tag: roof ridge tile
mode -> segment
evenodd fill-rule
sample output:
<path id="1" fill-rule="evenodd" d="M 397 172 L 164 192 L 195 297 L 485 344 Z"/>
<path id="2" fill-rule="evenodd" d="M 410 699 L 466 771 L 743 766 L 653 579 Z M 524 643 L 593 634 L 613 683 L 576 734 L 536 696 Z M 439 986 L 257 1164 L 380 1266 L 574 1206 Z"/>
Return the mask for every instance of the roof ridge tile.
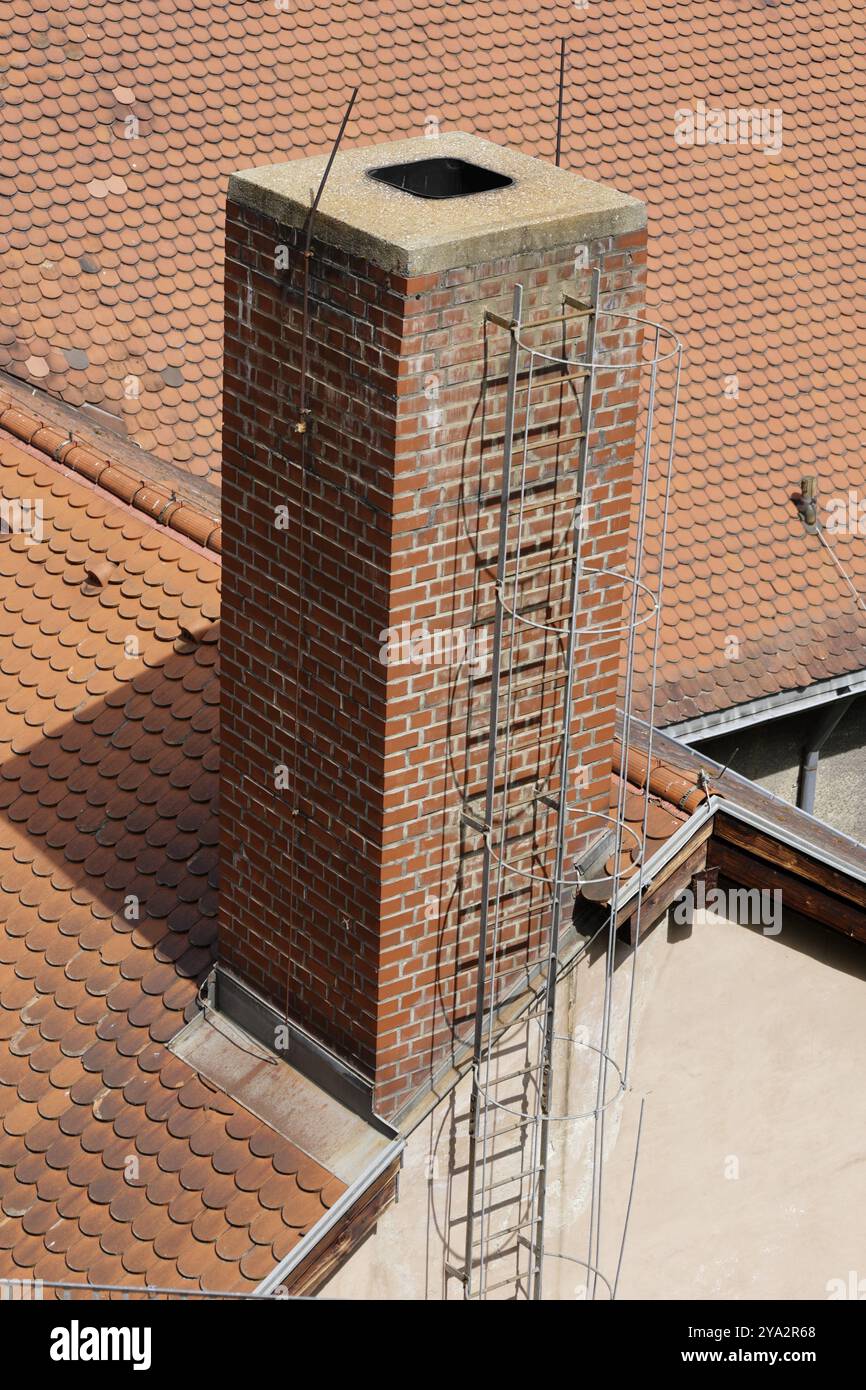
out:
<path id="1" fill-rule="evenodd" d="M 36 415 L 29 412 L 0 389 L 0 427 L 49 459 L 83 476 L 90 482 L 166 527 L 179 533 L 203 548 L 219 555 L 221 551 L 221 526 L 217 521 L 163 485 L 139 477 L 88 444 L 80 443 L 73 436 L 45 423 Z"/>

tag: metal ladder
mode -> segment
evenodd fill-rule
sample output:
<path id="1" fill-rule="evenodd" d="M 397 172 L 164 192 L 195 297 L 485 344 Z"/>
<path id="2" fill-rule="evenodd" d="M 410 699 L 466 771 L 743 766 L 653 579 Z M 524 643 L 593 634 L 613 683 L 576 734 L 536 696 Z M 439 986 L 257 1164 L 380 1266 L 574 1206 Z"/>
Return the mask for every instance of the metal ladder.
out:
<path id="1" fill-rule="evenodd" d="M 582 557 L 582 516 L 596 374 L 596 328 L 600 274 L 594 270 L 589 303 L 564 296 L 561 315 L 523 324 L 523 286 L 515 288 L 511 320 L 489 313 L 486 320 L 510 335 L 504 431 L 497 435 L 502 461 L 483 815 L 464 809 L 464 824 L 481 838 L 480 914 L 468 1150 L 464 1264 L 458 1272 L 466 1299 L 541 1298 L 557 974 L 563 896 L 570 881 L 565 869 L 569 809 L 573 695 Z M 532 450 L 568 450 L 573 498 L 562 557 L 534 571 L 523 566 L 524 553 L 537 542 L 524 536 L 526 519 L 546 509 L 528 475 Z M 526 769 L 514 764 L 513 749 L 518 718 L 515 708 L 530 692 L 553 706 L 559 741 L 550 788 L 525 799 Z M 579 428 L 544 437 L 545 424 L 533 423 L 533 391 L 542 371 L 546 387 L 579 384 Z M 565 650 L 560 673 L 547 677 L 544 657 L 537 682 L 514 669 L 520 627 L 560 634 Z M 545 820 L 542 852 L 553 864 L 537 874 L 509 864 L 511 829 L 524 817 Z M 567 598 L 556 626 L 537 620 L 538 598 L 522 606 L 521 583 L 544 569 Z M 560 324 L 564 336 L 575 323 L 585 329 L 571 365 L 521 341 L 535 329 Z M 520 880 L 528 884 L 529 904 L 520 904 Z M 573 372 L 574 358 L 583 359 L 585 370 Z M 528 366 L 521 368 L 521 354 L 529 354 Z"/>

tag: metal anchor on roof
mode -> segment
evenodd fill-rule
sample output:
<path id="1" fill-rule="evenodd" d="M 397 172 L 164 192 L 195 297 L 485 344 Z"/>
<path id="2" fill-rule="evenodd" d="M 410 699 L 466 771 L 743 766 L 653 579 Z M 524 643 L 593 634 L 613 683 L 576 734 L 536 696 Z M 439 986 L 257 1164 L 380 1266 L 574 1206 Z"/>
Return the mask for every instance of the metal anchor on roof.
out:
<path id="1" fill-rule="evenodd" d="M 816 477 L 810 476 L 802 478 L 799 492 L 792 494 L 792 498 L 806 530 L 810 534 L 815 534 L 819 529 L 818 506 L 818 481 Z"/>

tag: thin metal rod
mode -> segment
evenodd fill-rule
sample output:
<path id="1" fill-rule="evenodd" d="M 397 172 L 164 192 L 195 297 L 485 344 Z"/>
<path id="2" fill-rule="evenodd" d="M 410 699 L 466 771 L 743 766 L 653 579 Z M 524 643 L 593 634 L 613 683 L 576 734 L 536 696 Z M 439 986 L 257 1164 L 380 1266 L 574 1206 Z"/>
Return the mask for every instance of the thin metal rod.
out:
<path id="1" fill-rule="evenodd" d="M 582 407 L 582 436 L 577 469 L 575 519 L 572 544 L 573 552 L 570 580 L 569 621 L 565 658 L 566 684 L 563 702 L 563 725 L 560 745 L 559 778 L 554 879 L 543 1031 L 544 1074 L 542 1095 L 541 1152 L 543 1156 L 538 1187 L 538 1223 L 533 1298 L 538 1301 L 542 1298 L 544 1242 L 547 1184 L 546 1179 L 546 1156 L 548 1152 L 555 1016 L 563 869 L 568 811 L 568 791 L 578 606 L 583 544 L 583 505 L 592 423 L 591 419 L 595 379 L 595 342 L 597 318 L 594 314 L 587 321 L 586 353 L 591 365 L 589 375 L 584 387 Z M 597 305 L 600 289 L 600 271 L 595 269 L 592 276 L 592 302 Z"/>
<path id="2" fill-rule="evenodd" d="M 632 1173 L 622 1236 L 611 1298 L 615 1302 L 622 1265 L 635 1187 L 635 1185 L 645 1105 L 645 1097 L 641 1097 L 641 1101 Z"/>
<path id="3" fill-rule="evenodd" d="M 587 1267 L 592 1273 L 591 1298 L 595 1297 L 598 1275 L 597 1259 L 599 1246 L 601 1187 L 601 1169 L 603 1162 L 603 1128 L 607 1081 L 606 1057 L 612 996 L 613 963 L 615 948 L 616 918 L 614 905 L 618 891 L 621 868 L 620 842 L 618 838 L 614 851 L 614 873 L 612 877 L 612 901 L 606 924 L 607 938 L 605 953 L 604 986 L 599 1042 L 599 1055 L 592 1141 L 591 1194 L 589 1218 L 589 1240 L 587 1254 Z M 635 590 L 632 600 L 632 621 L 629 625 L 625 659 L 626 675 L 625 706 L 630 709 L 634 645 Z M 625 785 L 621 778 L 617 798 L 617 824 L 622 822 L 625 805 Z M 641 509 L 645 507 L 646 488 L 641 486 Z M 640 546 L 641 523 L 639 521 L 637 551 Z M 633 364 L 639 377 L 640 371 L 639 360 Z"/>
<path id="4" fill-rule="evenodd" d="M 555 163 L 558 168 L 561 164 L 564 95 L 566 56 L 566 39 L 564 35 L 561 39 L 560 54 L 556 138 L 556 146 Z"/>
<path id="5" fill-rule="evenodd" d="M 833 546 L 827 541 L 823 527 L 819 525 L 816 533 L 821 543 L 826 549 L 838 571 L 846 584 L 857 606 L 866 612 L 866 601 L 859 592 L 855 584 L 839 559 Z"/>
<path id="6" fill-rule="evenodd" d="M 593 1193 L 590 1224 L 590 1262 L 599 1268 L 603 1191 L 607 1077 L 617 925 L 616 905 L 621 877 L 621 855 L 617 853 L 613 878 L 607 952 L 605 966 L 605 992 L 599 1058 L 596 1120 L 594 1128 L 593 1165 Z M 634 577 L 639 583 L 643 563 L 659 353 L 660 329 L 656 327 L 652 359 L 641 475 L 640 504 L 634 554 Z M 626 767 L 631 736 L 634 664 L 638 589 L 635 584 L 632 600 L 631 621 L 627 644 L 623 748 Z M 627 778 L 621 778 L 617 805 L 620 817 L 624 816 Z M 645 843 L 648 808 L 648 777 L 644 795 L 642 843 Z M 641 365 L 639 347 L 636 353 L 635 370 L 639 377 Z M 593 1219 L 595 1226 L 595 1258 L 592 1257 Z M 597 1273 L 593 1277 L 592 1298 L 597 1288 Z"/>
<path id="7" fill-rule="evenodd" d="M 315 195 L 304 224 L 303 277 L 302 333 L 301 351 L 299 424 L 305 424 L 307 363 L 309 293 L 309 265 L 311 254 L 311 245 L 314 217 L 360 88 L 356 86 L 353 90 Z"/>
<path id="8" fill-rule="evenodd" d="M 548 383 L 543 383 L 548 389 L 555 388 L 585 380 L 588 373 L 584 371 L 562 377 Z M 528 389 L 526 384 L 522 384 L 517 387 L 518 393 Z"/>
<path id="9" fill-rule="evenodd" d="M 571 312 L 552 316 L 525 323 L 522 328 L 525 333 L 535 329 L 555 325 L 567 325 L 577 318 L 591 317 L 594 312 L 592 308 L 576 301 L 572 302 L 566 300 L 571 306 Z"/>
<path id="10" fill-rule="evenodd" d="M 661 636 L 661 620 L 664 592 L 664 570 L 667 552 L 667 533 L 676 446 L 677 422 L 683 352 L 681 345 L 676 355 L 670 438 L 668 448 L 662 509 L 658 579 L 656 591 L 657 606 L 652 651 L 646 748 L 647 768 L 644 803 L 644 840 L 648 812 L 649 772 L 652 762 L 655 726 L 655 709 L 659 645 Z M 634 950 L 631 975 L 623 1073 L 624 1085 L 628 1082 L 631 1060 L 633 1006 L 637 960 L 636 954 L 640 941 L 644 870 L 643 862 L 639 870 L 634 932 Z M 627 766 L 628 749 L 622 766 Z"/>
<path id="11" fill-rule="evenodd" d="M 11 1288 L 14 1292 L 22 1288 L 38 1287 L 72 1291 L 79 1293 L 115 1292 L 128 1298 L 132 1294 L 143 1294 L 149 1297 L 160 1295 L 186 1300 L 199 1298 L 252 1300 L 257 1301 L 266 1300 L 273 1301 L 275 1294 L 261 1294 L 254 1290 L 247 1292 L 219 1290 L 190 1286 L 186 1288 L 154 1285 L 124 1285 L 101 1283 L 80 1283 L 65 1281 L 53 1281 L 22 1276 L 21 1278 L 0 1278 L 0 1289 Z M 15 1302 L 39 1301 L 25 1298 L 9 1300 Z"/>

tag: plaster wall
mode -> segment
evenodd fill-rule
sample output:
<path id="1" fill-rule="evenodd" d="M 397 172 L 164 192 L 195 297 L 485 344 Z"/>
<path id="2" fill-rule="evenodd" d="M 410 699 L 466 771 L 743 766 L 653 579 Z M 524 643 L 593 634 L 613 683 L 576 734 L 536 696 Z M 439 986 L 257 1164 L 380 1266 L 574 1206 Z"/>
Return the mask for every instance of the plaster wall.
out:
<path id="1" fill-rule="evenodd" d="M 861 1082 L 866 1058 L 866 1036 L 862 1024 L 866 954 L 862 946 L 786 912 L 781 933 L 771 938 L 755 928 L 701 915 L 686 928 L 664 921 L 644 939 L 639 951 L 634 1014 L 634 1060 L 626 1091 L 606 1109 L 600 1269 L 610 1281 L 615 1276 L 633 1169 L 641 1097 L 645 1107 L 632 1209 L 618 1291 L 618 1298 L 824 1299 L 866 1276 L 866 1207 L 864 1201 L 866 1101 Z M 385 1215 L 371 1239 L 331 1281 L 326 1295 L 355 1298 L 432 1299 L 461 1296 L 460 1284 L 445 1272 L 446 1262 L 461 1263 L 464 1136 L 468 1091 L 465 1079 L 410 1137 L 398 1204 Z M 586 1298 L 593 1282 L 578 1261 L 586 1257 L 592 1169 L 591 1121 L 559 1126 L 551 1151 L 545 1298 Z M 604 956 L 582 963 L 560 992 L 559 1030 L 574 1036 L 584 1026 L 597 1038 Z M 558 1060 L 559 1106 L 575 1114 L 592 1102 L 596 1075 L 590 1049 L 561 1044 Z M 610 1052 L 622 1062 L 632 959 L 621 949 L 614 978 Z M 617 1091 L 616 1073 L 610 1072 L 609 1095 Z M 595 1297 L 609 1297 L 600 1279 Z"/>

